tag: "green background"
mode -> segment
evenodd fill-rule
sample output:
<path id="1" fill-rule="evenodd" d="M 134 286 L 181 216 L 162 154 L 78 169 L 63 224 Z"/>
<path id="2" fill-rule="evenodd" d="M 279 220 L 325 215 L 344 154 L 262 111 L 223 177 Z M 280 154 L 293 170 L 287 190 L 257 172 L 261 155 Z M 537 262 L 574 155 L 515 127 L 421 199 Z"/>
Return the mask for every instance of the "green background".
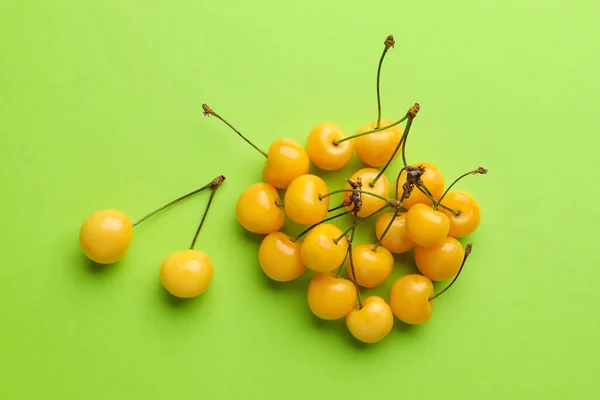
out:
<path id="1" fill-rule="evenodd" d="M 285 1 L 0 0 L 0 176 L 2 185 L 0 295 L 0 399 L 309 398 L 450 398 L 531 399 L 600 398 L 596 364 L 600 355 L 598 223 L 598 148 L 600 91 L 599 8 L 596 1 L 368 1 Z M 265 148 L 276 138 L 289 137 L 303 143 L 312 126 L 330 120 L 350 132 L 375 119 L 375 69 L 385 36 L 393 32 L 397 43 L 383 67 L 383 116 L 398 119 L 415 100 L 423 106 L 409 139 L 408 162 L 432 161 L 442 169 L 447 179 L 483 164 L 491 173 L 470 178 L 459 186 L 475 194 L 484 210 L 480 229 L 471 237 L 475 249 L 458 284 L 437 301 L 432 319 L 425 325 L 411 328 L 398 323 L 385 341 L 373 346 L 359 345 L 347 332 L 343 321 L 328 323 L 313 319 L 304 300 L 309 275 L 289 284 L 270 283 L 257 265 L 258 238 L 244 232 L 235 220 L 235 201 L 244 188 L 261 179 L 262 157 L 216 120 L 202 117 L 200 105 L 207 102 Z M 207 197 L 203 194 L 139 226 L 126 260 L 104 269 L 91 265 L 78 249 L 78 229 L 86 216 L 101 208 L 119 208 L 135 219 L 166 201 L 203 184 L 219 173 L 229 177 L 218 194 L 197 246 L 213 258 L 216 276 L 204 296 L 184 303 L 168 298 L 158 279 L 159 263 L 168 253 L 188 247 Z M 325 174 L 332 189 L 361 165 L 355 161 L 341 172 Z M 409 255 L 398 259 L 394 277 L 416 270 Z M 368 223 L 358 242 L 374 241 Z M 393 280 L 371 293 L 386 295 Z"/>

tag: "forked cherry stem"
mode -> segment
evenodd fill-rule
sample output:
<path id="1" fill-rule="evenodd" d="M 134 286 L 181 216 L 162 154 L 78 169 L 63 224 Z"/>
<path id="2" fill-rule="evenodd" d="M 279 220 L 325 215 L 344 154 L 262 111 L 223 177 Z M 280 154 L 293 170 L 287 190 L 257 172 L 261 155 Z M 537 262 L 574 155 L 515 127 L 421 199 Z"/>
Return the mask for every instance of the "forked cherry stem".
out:
<path id="1" fill-rule="evenodd" d="M 389 204 L 385 204 L 385 205 L 363 218 L 358 219 L 347 229 L 338 237 L 334 239 L 334 243 L 336 244 L 351 230 L 369 218 L 377 214 L 389 206 L 391 205 Z"/>
<path id="2" fill-rule="evenodd" d="M 363 305 L 361 300 L 360 293 L 358 285 L 356 278 L 353 261 L 352 250 L 352 240 L 349 240 L 348 243 L 349 254 L 349 258 L 351 273 L 351 277 L 356 289 L 358 304 L 359 302 L 359 309 L 362 309 Z"/>
<path id="3" fill-rule="evenodd" d="M 440 204 L 443 199 L 452 187 L 459 181 L 467 176 L 477 174 L 487 174 L 488 170 L 484 167 L 480 167 L 475 170 L 470 171 L 460 176 L 450 185 L 448 187 L 437 202 L 434 202 L 434 209 L 436 209 L 438 205 L 445 207 L 441 204 Z"/>
<path id="4" fill-rule="evenodd" d="M 365 191 L 358 189 L 341 189 L 325 194 L 319 194 L 318 198 L 321 200 L 332 195 L 346 192 L 359 193 L 372 196 L 380 199 L 385 201 L 389 203 L 391 199 L 371 192 Z"/>
<path id="5" fill-rule="evenodd" d="M 137 220 L 132 224 L 133 228 L 161 211 L 179 202 L 214 186 L 218 187 L 225 179 L 225 176 L 222 175 L 217 177 L 209 183 L 195 190 L 175 199 L 168 203 L 156 209 Z"/>
<path id="6" fill-rule="evenodd" d="M 384 42 L 384 48 L 383 52 L 379 61 L 377 72 L 377 79 L 376 84 L 377 96 L 378 116 L 375 128 L 377 129 L 380 128 L 381 116 L 381 111 L 380 88 L 380 77 L 382 65 L 385 57 L 389 49 L 394 47 L 395 43 L 393 35 L 389 35 Z"/>
<path id="7" fill-rule="evenodd" d="M 472 248 L 472 243 L 469 243 L 465 248 L 464 256 L 462 262 L 461 266 L 458 272 L 454 278 L 448 286 L 447 286 L 441 291 L 433 296 L 429 298 L 429 301 L 432 301 L 441 295 L 449 289 L 455 282 L 458 278 L 464 266 L 467 259 L 471 252 Z"/>
<path id="8" fill-rule="evenodd" d="M 393 160 L 395 155 L 406 140 L 412 124 L 413 119 L 409 117 L 407 123 L 405 130 L 401 138 L 393 152 L 391 156 L 388 160 L 384 166 L 377 175 L 369 184 L 370 187 L 374 187 L 374 186 L 383 174 Z M 404 157 L 404 148 L 407 146 L 403 146 L 402 152 L 403 154 L 403 162 L 405 162 Z"/>
<path id="9" fill-rule="evenodd" d="M 348 257 L 349 253 L 351 249 L 350 246 L 348 248 L 345 256 L 344 259 L 338 268 L 336 272 L 336 273 L 335 277 L 338 278 L 342 268 Z M 351 240 L 349 241 L 353 241 L 355 233 L 355 229 L 352 229 L 351 234 Z"/>
<path id="10" fill-rule="evenodd" d="M 333 143 L 336 146 L 343 142 L 363 136 L 382 131 L 384 131 L 401 123 L 407 119 L 408 117 L 406 114 L 403 118 L 389 125 L 375 129 L 355 134 L 338 140 L 334 140 Z"/>
<path id="11" fill-rule="evenodd" d="M 399 216 L 400 212 L 397 208 L 381 236 L 378 239 L 376 243 L 372 248 L 371 251 L 376 252 L 382 241 L 386 235 L 393 224 L 394 220 Z"/>
<path id="12" fill-rule="evenodd" d="M 259 152 L 266 158 L 268 158 L 268 154 L 262 150 L 228 122 L 215 112 L 205 103 L 202 106 L 204 115 L 209 116 L 211 115 L 219 119 L 235 132 L 243 139 L 254 148 Z"/>
<path id="13" fill-rule="evenodd" d="M 295 237 L 295 238 L 291 241 L 296 242 L 305 235 L 312 230 L 312 229 L 321 224 L 338 218 L 350 213 L 350 211 L 345 211 L 343 212 L 335 215 L 324 219 L 323 220 L 311 225 Z"/>
<path id="14" fill-rule="evenodd" d="M 438 204 L 438 202 L 431 194 L 431 193 L 424 184 L 422 185 L 415 185 L 416 188 L 420 191 L 433 202 L 434 206 L 432 207 L 437 210 L 438 205 L 439 206 L 443 208 L 457 216 L 461 216 L 461 211 L 457 210 L 455 210 L 449 207 L 442 204 Z"/>
<path id="15" fill-rule="evenodd" d="M 206 206 L 202 217 L 191 244 L 189 249 L 193 249 L 197 240 L 198 236 L 205 221 L 209 210 L 211 206 L 214 197 L 217 189 L 224 179 L 224 176 L 222 181 L 221 179 L 217 184 L 211 186 L 212 190 L 211 189 L 211 194 L 208 201 Z"/>

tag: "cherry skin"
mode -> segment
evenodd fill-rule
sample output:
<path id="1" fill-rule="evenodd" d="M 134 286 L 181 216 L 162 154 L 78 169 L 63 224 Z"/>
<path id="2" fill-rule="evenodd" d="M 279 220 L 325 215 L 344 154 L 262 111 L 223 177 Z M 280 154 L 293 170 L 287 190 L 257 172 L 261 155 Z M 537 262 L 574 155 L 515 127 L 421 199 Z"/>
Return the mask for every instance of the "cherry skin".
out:
<path id="1" fill-rule="evenodd" d="M 413 248 L 415 244 L 408 236 L 406 232 L 406 213 L 400 213 L 394 220 L 386 235 L 381 242 L 381 245 L 393 253 L 399 254 L 407 252 Z M 385 213 L 380 216 L 377 221 L 375 227 L 376 237 L 379 239 L 387 227 L 394 214 L 392 213 Z"/>
<path id="2" fill-rule="evenodd" d="M 125 214 L 120 211 L 112 209 L 108 209 L 95 212 L 84 221 L 80 230 L 79 239 L 81 248 L 88 258 L 97 263 L 102 264 L 112 264 L 122 259 L 126 254 L 132 239 L 133 228 L 130 220 Z"/>
<path id="3" fill-rule="evenodd" d="M 345 236 L 336 243 L 333 241 L 341 235 L 342 231 L 335 225 L 325 223 L 317 226 L 310 231 L 306 236 L 302 245 L 301 250 L 302 261 L 306 267 L 314 271 L 323 273 L 332 271 L 341 265 L 346 256 L 348 245 Z"/>
<path id="4" fill-rule="evenodd" d="M 298 242 L 293 242 L 289 236 L 282 232 L 273 232 L 266 236 L 262 241 L 259 248 L 259 262 L 262 269 L 267 276 L 273 280 L 281 282 L 291 281 L 301 276 L 306 269 L 301 258 L 301 248 L 302 244 Z"/>
<path id="5" fill-rule="evenodd" d="M 377 194 L 384 197 L 388 197 L 390 192 L 389 183 L 384 174 L 378 180 L 372 188 L 370 184 L 378 174 L 380 172 L 372 168 L 364 168 L 353 174 L 350 180 L 355 180 L 359 177 L 362 181 L 362 190 L 368 192 Z M 361 208 L 357 214 L 357 216 L 363 218 L 371 214 L 386 204 L 386 201 L 376 197 L 364 193 L 361 194 L 362 202 Z M 351 192 L 344 192 L 343 195 L 344 200 L 348 199 L 351 195 Z M 351 186 L 347 183 L 344 189 L 351 189 Z M 348 206 L 347 209 L 352 210 L 354 206 Z"/>
<path id="6" fill-rule="evenodd" d="M 355 146 L 358 157 L 369 166 L 375 167 L 384 166 L 392 156 L 396 158 L 401 151 L 402 147 L 394 154 L 393 153 L 402 136 L 402 129 L 399 124 L 386 130 L 355 138 Z M 376 122 L 362 126 L 356 133 L 361 133 L 375 129 Z M 391 120 L 382 120 L 380 126 L 381 127 L 389 125 L 395 122 Z"/>
<path id="7" fill-rule="evenodd" d="M 342 318 L 348 314 L 354 306 L 357 298 L 355 285 L 350 281 L 343 278 L 337 278 L 329 274 L 318 274 L 313 277 L 308 286 L 307 298 L 309 307 L 315 316 L 327 320 L 333 320 Z"/>
<path id="8" fill-rule="evenodd" d="M 335 145 L 334 141 L 348 137 L 338 126 L 332 123 L 323 123 L 314 127 L 308 135 L 307 144 L 307 152 L 310 159 L 317 167 L 323 170 L 337 170 L 348 164 L 354 153 L 354 140 L 348 140 Z"/>
<path id="9" fill-rule="evenodd" d="M 433 281 L 442 281 L 447 280 L 455 276 L 458 272 L 462 263 L 464 250 L 460 242 L 452 237 L 448 236 L 438 244 L 428 247 L 417 246 L 414 255 L 417 267 L 423 275 Z"/>
<path id="10" fill-rule="evenodd" d="M 413 165 L 417 166 L 421 166 L 425 167 L 425 171 L 421 177 L 425 186 L 429 189 L 432 195 L 435 199 L 439 199 L 443 193 L 444 189 L 444 178 L 439 168 L 432 163 L 424 162 L 420 162 Z M 418 189 L 415 187 L 409 197 L 403 201 L 403 207 L 408 210 L 409 209 L 416 204 L 421 203 L 428 205 L 433 205 L 432 201 Z M 399 180 L 397 182 L 399 186 L 396 190 L 396 184 L 394 187 L 394 191 L 398 193 L 398 199 L 402 194 L 402 186 L 406 180 L 406 171 L 403 171 L 400 176 Z"/>
<path id="11" fill-rule="evenodd" d="M 449 235 L 456 238 L 461 238 L 469 235 L 477 228 L 480 222 L 481 212 L 479 205 L 475 198 L 469 193 L 458 190 L 450 190 L 442 200 L 442 204 L 454 210 L 461 211 L 459 216 L 441 207 L 437 208 L 441 211 L 447 214 L 450 219 L 450 228 Z"/>
<path id="12" fill-rule="evenodd" d="M 363 301 L 362 308 L 358 304 L 346 315 L 346 325 L 353 336 L 357 339 L 365 343 L 375 343 L 380 341 L 386 337 L 393 328 L 394 318 L 390 307 L 385 300 L 377 296 L 370 296 Z"/>
<path id="13" fill-rule="evenodd" d="M 352 248 L 352 257 L 354 274 L 352 272 L 352 265 L 348 259 L 347 270 L 350 279 L 360 286 L 368 288 L 372 288 L 380 285 L 388 278 L 392 271 L 394 263 L 393 257 L 390 251 L 380 246 L 374 251 L 371 249 L 375 246 L 372 244 L 360 244 Z"/>
<path id="14" fill-rule="evenodd" d="M 277 188 L 284 189 L 297 177 L 308 173 L 310 165 L 310 161 L 308 155 L 302 146 L 294 141 L 287 139 L 278 139 L 271 144 L 263 171 L 263 176 L 266 182 Z"/>
<path id="15" fill-rule="evenodd" d="M 390 304 L 392 312 L 399 320 L 408 324 L 422 324 L 430 319 L 433 309 L 433 302 L 429 300 L 433 293 L 433 285 L 430 279 L 424 276 L 415 274 L 411 274 L 400 277 L 393 285 L 390 294 Z"/>
<path id="16" fill-rule="evenodd" d="M 280 197 L 276 189 L 271 185 L 267 183 L 256 183 L 247 188 L 241 195 L 238 200 L 236 207 L 236 215 L 239 222 L 244 228 L 250 232 L 257 234 L 266 234 L 277 231 L 282 227 L 285 221 L 285 216 L 283 210 L 275 204 L 280 201 Z"/>
<path id="17" fill-rule="evenodd" d="M 409 209 L 406 216 L 406 230 L 408 237 L 418 245 L 426 247 L 432 246 L 442 241 L 448 234 L 450 227 L 450 220 L 447 215 L 439 211 L 433 209 L 425 204 L 419 203 Z"/>
<path id="18" fill-rule="evenodd" d="M 160 278 L 163 285 L 167 291 L 176 297 L 183 298 L 192 298 L 198 296 L 204 292 L 211 282 L 213 274 L 213 264 L 209 256 L 202 251 L 194 250 L 183 250 L 169 255 L 163 260 L 160 270 Z"/>
<path id="19" fill-rule="evenodd" d="M 320 199 L 319 194 L 326 194 L 328 190 L 326 183 L 318 176 L 309 174 L 305 174 L 298 177 L 292 181 L 285 194 L 284 201 L 284 205 L 287 216 L 296 223 L 304 225 L 311 225 L 320 221 L 326 217 L 329 206 L 329 197 Z"/>

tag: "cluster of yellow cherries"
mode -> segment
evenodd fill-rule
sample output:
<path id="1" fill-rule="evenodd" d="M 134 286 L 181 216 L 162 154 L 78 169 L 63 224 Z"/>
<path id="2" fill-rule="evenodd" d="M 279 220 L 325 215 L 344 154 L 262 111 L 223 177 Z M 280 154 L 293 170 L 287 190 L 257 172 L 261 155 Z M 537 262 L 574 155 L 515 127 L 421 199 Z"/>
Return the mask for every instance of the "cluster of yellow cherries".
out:
<path id="1" fill-rule="evenodd" d="M 391 35 L 386 40 L 377 75 L 378 120 L 359 129 L 356 134 L 348 136 L 334 123 L 319 124 L 309 133 L 306 148 L 293 140 L 285 139 L 274 140 L 266 154 L 209 106 L 203 103 L 204 114 L 218 118 L 267 158 L 263 171 L 264 182 L 253 184 L 240 195 L 236 208 L 237 220 L 247 231 L 265 236 L 260 245 L 258 255 L 260 266 L 269 278 L 281 282 L 296 280 L 308 269 L 315 273 L 307 288 L 308 307 L 317 317 L 327 320 L 345 318 L 348 329 L 355 338 L 366 343 L 378 342 L 387 336 L 393 326 L 395 316 L 406 324 L 422 324 L 430 318 L 434 299 L 447 290 L 456 280 L 471 250 L 471 243 L 464 247 L 457 239 L 465 237 L 476 229 L 480 221 L 480 207 L 472 195 L 463 191 L 450 189 L 461 179 L 472 174 L 484 174 L 488 171 L 481 167 L 462 175 L 444 190 L 444 179 L 440 169 L 428 162 L 407 165 L 405 151 L 407 138 L 420 106 L 415 103 L 399 121 L 381 120 L 379 81 L 381 66 L 386 53 L 395 44 Z M 384 283 L 392 272 L 395 255 L 413 250 L 416 264 L 421 273 L 402 276 L 392 286 L 389 302 L 377 295 L 361 299 L 359 287 L 372 288 Z M 348 178 L 343 189 L 330 191 L 323 179 L 309 172 L 311 162 L 321 170 L 337 170 L 347 165 L 355 153 L 369 167 L 361 169 Z M 367 219 L 379 214 L 375 229 L 375 243 L 353 245 L 353 238 L 356 227 Z M 392 197 L 390 184 L 384 173 L 393 160 L 401 154 L 403 163 L 394 183 Z M 296 223 L 308 227 L 293 238 L 282 231 L 286 216 Z M 355 222 L 343 230 L 330 222 L 346 214 L 355 215 Z M 454 277 L 452 282 L 435 295 L 432 281 L 443 281 Z M 330 205 L 330 197 L 341 193 L 341 202 Z M 348 279 L 339 275 L 345 265 Z M 285 191 L 283 202 L 277 189 Z M 405 121 L 405 128 L 401 129 L 400 124 Z"/>

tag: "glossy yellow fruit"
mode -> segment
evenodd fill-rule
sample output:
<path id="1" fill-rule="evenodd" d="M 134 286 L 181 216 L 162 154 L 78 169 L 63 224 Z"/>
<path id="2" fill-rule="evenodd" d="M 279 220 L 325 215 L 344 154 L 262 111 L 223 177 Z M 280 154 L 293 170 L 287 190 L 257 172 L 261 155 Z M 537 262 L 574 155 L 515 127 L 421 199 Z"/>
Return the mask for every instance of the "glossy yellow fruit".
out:
<path id="1" fill-rule="evenodd" d="M 435 199 L 439 199 L 443 193 L 444 189 L 444 179 L 443 175 L 438 167 L 431 163 L 424 162 L 413 164 L 416 166 L 421 166 L 425 167 L 425 171 L 422 175 L 421 178 L 424 184 L 430 191 Z M 403 207 L 408 210 L 409 209 L 416 204 L 421 203 L 431 206 L 433 203 L 428 197 L 415 187 L 408 198 L 403 201 Z M 406 181 L 406 173 L 404 170 L 400 176 L 399 180 L 395 181 L 394 190 L 398 195 L 399 199 L 402 195 L 403 191 L 402 187 Z"/>
<path id="2" fill-rule="evenodd" d="M 310 165 L 310 161 L 308 155 L 302 146 L 294 141 L 289 139 L 278 139 L 271 144 L 263 171 L 263 176 L 266 182 L 277 188 L 284 189 L 297 177 L 308 173 Z"/>
<path id="3" fill-rule="evenodd" d="M 363 301 L 362 309 L 358 304 L 346 315 L 346 325 L 353 336 L 357 339 L 365 343 L 375 343 L 380 341 L 386 337 L 393 328 L 394 318 L 390 307 L 385 300 L 377 296 L 370 296 Z"/>
<path id="4" fill-rule="evenodd" d="M 439 243 L 429 247 L 418 246 L 416 247 L 414 256 L 417 267 L 422 274 L 433 281 L 442 281 L 447 280 L 455 276 L 458 272 L 462 263 L 464 252 L 463 247 L 459 241 L 452 237 L 448 236 Z"/>
<path id="5" fill-rule="evenodd" d="M 299 242 L 293 242 L 289 236 L 282 232 L 273 232 L 266 236 L 261 243 L 259 249 L 259 262 L 262 269 L 267 276 L 275 281 L 284 282 L 290 281 L 295 279 L 302 275 L 306 269 L 302 261 L 301 254 L 301 248 L 302 244 Z"/>
<path id="6" fill-rule="evenodd" d="M 354 153 L 354 143 L 353 139 L 337 144 L 333 142 L 347 137 L 340 127 L 332 123 L 323 123 L 314 127 L 308 135 L 307 144 L 307 152 L 310 159 L 317 167 L 323 170 L 336 170 L 341 168 L 348 164 Z"/>
<path id="7" fill-rule="evenodd" d="M 341 235 L 342 231 L 336 226 L 328 223 L 324 223 L 315 227 L 306 235 L 301 248 L 302 261 L 306 267 L 314 271 L 323 273 L 332 271 L 340 266 L 344 260 L 348 247 L 347 239 L 343 237 L 336 243 L 333 241 Z"/>
<path id="8" fill-rule="evenodd" d="M 211 282 L 213 274 L 213 264 L 209 256 L 201 251 L 190 249 L 172 253 L 163 260 L 160 270 L 160 276 L 161 282 L 167 291 L 174 296 L 181 298 L 192 298 L 200 295 L 206 290 Z"/>
<path id="9" fill-rule="evenodd" d="M 471 194 L 460 190 L 452 190 L 447 193 L 442 202 L 442 204 L 454 210 L 462 212 L 457 216 L 453 213 L 439 206 L 437 210 L 444 212 L 450 219 L 450 228 L 449 235 L 456 238 L 461 238 L 467 236 L 477 229 L 479 225 L 481 217 L 481 212 L 479 204 Z"/>
<path id="10" fill-rule="evenodd" d="M 412 274 L 406 275 L 400 278 L 393 284 L 390 295 L 390 304 L 393 314 L 400 320 L 408 324 L 422 324 L 430 319 L 433 309 L 433 301 L 428 301 L 433 294 L 433 285 L 430 279 L 421 275 Z"/>
<path id="11" fill-rule="evenodd" d="M 308 287 L 307 298 L 309 306 L 314 315 L 322 319 L 329 320 L 333 320 L 342 318 L 351 311 L 355 304 L 357 298 L 355 285 L 350 281 L 343 278 L 337 278 L 329 274 L 316 274 L 310 282 Z"/>
<path id="12" fill-rule="evenodd" d="M 418 245 L 426 247 L 432 246 L 440 242 L 445 239 L 449 232 L 450 226 L 450 220 L 447 215 L 439 211 L 433 210 L 430 206 L 420 203 L 410 208 L 407 213 L 406 220 L 406 230 L 408 237 Z"/>
<path id="13" fill-rule="evenodd" d="M 353 268 L 349 258 L 347 265 L 347 271 L 350 279 L 360 286 L 368 288 L 373 288 L 385 282 L 392 272 L 394 261 L 393 257 L 390 251 L 385 248 L 380 246 L 373 252 L 374 244 L 361 244 L 352 247 L 352 254 Z M 352 272 L 354 269 L 354 275 Z"/>
<path id="14" fill-rule="evenodd" d="M 376 194 L 385 197 L 389 197 L 390 190 L 389 183 L 384 174 L 378 180 L 372 188 L 370 184 L 380 171 L 372 168 L 364 168 L 352 175 L 351 180 L 355 180 L 359 178 L 362 180 L 362 190 L 368 192 Z M 386 201 L 368 194 L 361 194 L 362 206 L 357 216 L 362 218 L 371 214 L 386 204 Z M 351 192 L 345 192 L 343 195 L 344 200 L 351 196 Z M 351 189 L 351 186 L 347 183 L 344 189 Z M 347 209 L 352 210 L 354 206 L 348 206 Z"/>
<path id="15" fill-rule="evenodd" d="M 386 235 L 381 242 L 381 245 L 393 253 L 403 253 L 407 252 L 413 248 L 415 244 L 408 236 L 406 232 L 406 213 L 400 213 L 394 220 Z M 393 216 L 395 213 L 383 213 L 378 219 L 375 226 L 376 238 L 379 239 L 384 232 Z"/>
<path id="16" fill-rule="evenodd" d="M 88 258 L 95 262 L 102 264 L 112 264 L 122 259 L 127 252 L 132 238 L 133 229 L 131 221 L 125 214 L 120 211 L 112 209 L 107 209 L 96 212 L 88 217 L 84 222 L 80 230 L 79 236 L 80 246 Z"/>
<path id="17" fill-rule="evenodd" d="M 355 147 L 358 157 L 369 166 L 376 167 L 383 166 L 393 156 L 395 159 L 401 151 L 402 146 L 400 146 L 398 152 L 394 153 L 395 148 L 400 141 L 402 136 L 402 129 L 399 124 L 386 130 L 355 138 Z M 361 133 L 375 129 L 376 122 L 362 126 L 356 133 Z M 386 126 L 396 122 L 391 120 L 382 120 L 380 127 Z"/>
<path id="18" fill-rule="evenodd" d="M 328 189 L 326 183 L 319 177 L 315 175 L 307 174 L 298 177 L 292 181 L 285 194 L 284 201 L 285 211 L 288 217 L 293 221 L 299 224 L 306 225 L 311 225 L 320 221 L 326 217 L 329 206 L 329 196 L 320 200 L 319 195 L 328 194 Z"/>
<path id="19" fill-rule="evenodd" d="M 266 234 L 277 231 L 282 227 L 285 221 L 285 216 L 283 210 L 275 203 L 280 202 L 280 197 L 276 189 L 270 184 L 261 182 L 252 185 L 245 190 L 239 198 L 236 207 L 236 216 L 239 222 L 244 228 L 250 232 L 258 234 Z"/>

